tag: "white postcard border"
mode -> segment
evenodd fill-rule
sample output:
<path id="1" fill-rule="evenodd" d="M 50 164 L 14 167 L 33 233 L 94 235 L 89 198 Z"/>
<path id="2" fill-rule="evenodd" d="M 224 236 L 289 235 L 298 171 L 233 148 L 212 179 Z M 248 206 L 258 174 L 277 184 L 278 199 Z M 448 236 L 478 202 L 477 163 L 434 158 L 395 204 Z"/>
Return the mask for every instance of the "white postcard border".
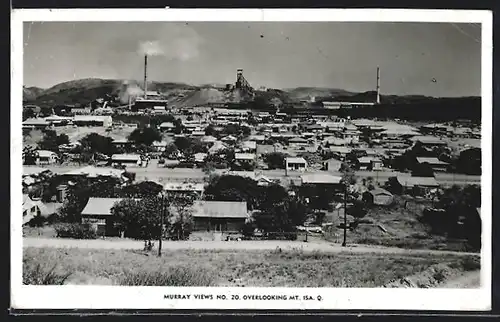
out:
<path id="1" fill-rule="evenodd" d="M 11 21 L 11 84 L 11 287 L 11 307 L 18 309 L 256 309 L 260 310 L 285 309 L 292 310 L 331 309 L 376 310 L 457 310 L 478 311 L 491 309 L 491 251 L 492 145 L 492 13 L 488 11 L 454 10 L 362 9 L 139 9 L 25 9 L 13 11 Z M 22 137 L 23 39 L 23 25 L 24 21 L 248 21 L 362 21 L 482 23 L 482 62 L 481 66 L 482 118 L 482 214 L 481 289 L 397 289 L 373 288 L 369 289 L 313 288 L 202 288 L 180 287 L 56 286 L 22 286 L 22 219 L 19 215 L 22 197 L 21 187 L 22 165 Z M 301 300 L 273 300 L 265 297 L 274 295 L 298 295 Z M 181 295 L 192 294 L 189 300 L 165 300 L 164 295 Z M 215 300 L 195 300 L 194 294 L 212 294 Z M 251 295 L 264 296 L 262 300 L 242 299 Z M 217 299 L 216 295 L 225 295 L 227 300 Z M 238 294 L 239 300 L 230 299 Z M 304 295 L 311 299 L 303 300 Z"/>

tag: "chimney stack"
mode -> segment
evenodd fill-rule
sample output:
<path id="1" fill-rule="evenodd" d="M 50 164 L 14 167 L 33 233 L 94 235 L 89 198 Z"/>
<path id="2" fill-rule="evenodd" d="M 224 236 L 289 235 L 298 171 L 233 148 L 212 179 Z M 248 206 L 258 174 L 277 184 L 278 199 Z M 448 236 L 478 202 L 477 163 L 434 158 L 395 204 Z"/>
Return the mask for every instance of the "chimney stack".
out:
<path id="1" fill-rule="evenodd" d="M 147 57 L 148 59 L 147 55 L 145 55 L 144 60 L 144 98 L 147 99 Z"/>
<path id="2" fill-rule="evenodd" d="M 376 103 L 379 104 L 380 104 L 380 69 L 381 68 L 377 67 L 377 77 L 376 94 Z"/>

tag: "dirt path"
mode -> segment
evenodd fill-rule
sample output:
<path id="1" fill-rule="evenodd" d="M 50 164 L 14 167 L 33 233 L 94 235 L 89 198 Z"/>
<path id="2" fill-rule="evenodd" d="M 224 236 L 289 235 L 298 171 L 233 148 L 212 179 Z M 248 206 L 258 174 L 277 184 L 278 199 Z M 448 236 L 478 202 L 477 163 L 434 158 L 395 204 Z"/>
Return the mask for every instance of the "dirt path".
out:
<path id="1" fill-rule="evenodd" d="M 480 287 L 480 271 L 473 271 L 471 272 L 467 272 L 442 284 L 438 286 L 440 287 L 438 288 L 476 288 Z"/>
<path id="2" fill-rule="evenodd" d="M 335 244 L 326 242 L 312 242 L 288 241 L 179 241 L 164 241 L 162 246 L 165 250 L 169 249 L 174 250 L 188 249 L 209 250 L 273 250 L 279 247 L 283 250 L 301 249 L 304 251 L 317 251 L 333 253 L 340 252 L 369 253 L 413 254 L 434 254 L 445 255 L 449 254 L 460 255 L 479 255 L 472 253 L 426 250 L 413 250 L 375 246 L 361 245 L 348 245 L 348 247 L 343 247 L 339 244 Z M 128 240 L 83 240 L 52 238 L 31 238 L 27 237 L 23 239 L 23 247 L 52 248 L 75 248 L 98 249 L 142 249 L 144 245 L 142 241 Z"/>

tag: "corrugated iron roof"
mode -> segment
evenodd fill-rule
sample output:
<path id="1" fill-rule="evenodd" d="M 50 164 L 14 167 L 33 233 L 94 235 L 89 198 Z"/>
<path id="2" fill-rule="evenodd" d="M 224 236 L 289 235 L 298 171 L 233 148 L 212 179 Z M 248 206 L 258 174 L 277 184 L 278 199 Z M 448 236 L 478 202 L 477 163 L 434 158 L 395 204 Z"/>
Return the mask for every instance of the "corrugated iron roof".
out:
<path id="1" fill-rule="evenodd" d="M 436 181 L 434 177 L 422 177 L 402 176 L 398 176 L 397 179 L 400 184 L 405 187 L 423 186 L 428 187 L 438 187 L 440 184 Z"/>
<path id="2" fill-rule="evenodd" d="M 193 204 L 193 217 L 204 218 L 247 218 L 248 216 L 247 205 L 246 201 L 198 201 Z"/>
<path id="3" fill-rule="evenodd" d="M 315 173 L 311 174 L 301 175 L 302 183 L 305 184 L 339 184 L 343 178 L 339 176 L 334 176 L 326 173 Z"/>
<path id="4" fill-rule="evenodd" d="M 111 208 L 116 204 L 114 203 L 120 202 L 123 198 L 90 198 L 81 214 L 89 216 L 95 215 L 106 216 L 111 216 Z"/>

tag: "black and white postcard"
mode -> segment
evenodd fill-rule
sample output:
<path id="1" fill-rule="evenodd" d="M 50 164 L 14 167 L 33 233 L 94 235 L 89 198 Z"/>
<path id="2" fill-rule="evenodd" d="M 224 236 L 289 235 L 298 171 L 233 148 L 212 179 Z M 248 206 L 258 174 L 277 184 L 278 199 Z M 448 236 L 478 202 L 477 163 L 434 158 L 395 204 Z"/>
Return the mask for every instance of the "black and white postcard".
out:
<path id="1" fill-rule="evenodd" d="M 216 309 L 295 310 L 330 309 L 377 310 L 487 310 L 491 308 L 492 44 L 492 14 L 488 11 L 283 9 L 141 10 L 14 10 L 12 16 L 11 191 L 11 275 L 12 307 L 18 309 Z"/>

